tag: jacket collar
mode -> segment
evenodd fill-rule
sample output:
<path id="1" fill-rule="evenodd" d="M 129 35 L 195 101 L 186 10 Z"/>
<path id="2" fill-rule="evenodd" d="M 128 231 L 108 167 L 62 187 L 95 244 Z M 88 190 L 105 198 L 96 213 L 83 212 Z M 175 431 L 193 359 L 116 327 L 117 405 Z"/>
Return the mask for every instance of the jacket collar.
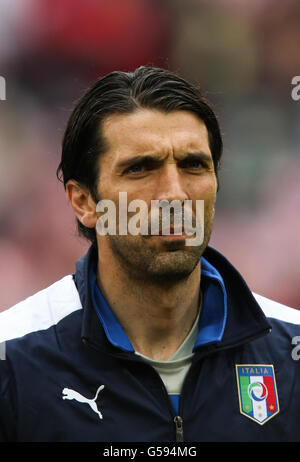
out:
<path id="1" fill-rule="evenodd" d="M 215 348 L 239 345 L 271 331 L 271 326 L 262 310 L 242 276 L 224 256 L 216 250 L 208 246 L 204 253 L 205 258 L 219 271 L 223 278 L 227 293 L 227 302 L 228 306 L 227 321 L 222 340 Z"/>
<path id="2" fill-rule="evenodd" d="M 202 335 L 197 338 L 195 348 L 204 351 L 218 350 L 239 345 L 270 331 L 270 326 L 264 314 L 241 275 L 222 254 L 211 247 L 207 247 L 203 255 L 201 266 L 202 273 L 201 280 L 201 285 L 203 292 L 203 297 L 207 296 L 208 278 L 215 277 L 217 283 L 215 287 L 210 287 L 210 290 L 217 290 L 223 292 L 225 310 L 223 314 L 218 313 L 218 325 L 211 321 L 207 309 L 205 318 L 200 319 L 202 326 Z M 75 283 L 80 297 L 83 308 L 82 339 L 97 348 L 112 353 L 120 353 L 119 345 L 114 343 L 105 328 L 105 322 L 100 322 L 94 306 L 90 286 L 91 271 L 97 262 L 97 250 L 96 246 L 91 246 L 86 255 L 76 263 Z M 128 339 L 129 343 L 122 353 L 126 355 L 134 351 Z M 211 338 L 215 338 L 213 342 L 209 342 Z M 215 328 L 212 332 L 212 323 Z"/>

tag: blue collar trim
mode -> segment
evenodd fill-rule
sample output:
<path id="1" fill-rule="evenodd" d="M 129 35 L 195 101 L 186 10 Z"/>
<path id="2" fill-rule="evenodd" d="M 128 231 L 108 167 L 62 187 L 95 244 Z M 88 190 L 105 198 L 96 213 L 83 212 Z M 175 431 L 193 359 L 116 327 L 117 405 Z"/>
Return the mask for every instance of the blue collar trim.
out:
<path id="1" fill-rule="evenodd" d="M 223 279 L 218 271 L 203 257 L 201 259 L 201 286 L 203 298 L 202 301 L 202 306 L 199 323 L 199 333 L 195 343 L 194 350 L 198 347 L 202 345 L 214 343 L 221 340 L 224 332 L 227 316 L 227 295 Z M 89 273 L 89 277 L 90 291 L 93 305 L 104 329 L 106 335 L 111 344 L 125 351 L 135 352 L 123 328 L 102 293 L 97 283 L 96 270 L 92 264 Z"/>
<path id="2" fill-rule="evenodd" d="M 123 350 L 128 351 L 134 352 L 135 351 L 130 342 L 124 330 L 113 311 L 110 307 L 108 303 L 102 293 L 97 283 L 97 280 L 95 268 L 91 265 L 89 276 L 90 289 L 93 305 L 100 320 L 104 329 L 106 335 L 111 344 Z"/>
<path id="3" fill-rule="evenodd" d="M 224 282 L 222 277 L 215 267 L 208 262 L 203 256 L 201 259 L 201 274 L 202 304 L 199 323 L 199 333 L 195 343 L 194 350 L 199 346 L 218 342 L 222 340 L 227 318 L 227 294 Z"/>

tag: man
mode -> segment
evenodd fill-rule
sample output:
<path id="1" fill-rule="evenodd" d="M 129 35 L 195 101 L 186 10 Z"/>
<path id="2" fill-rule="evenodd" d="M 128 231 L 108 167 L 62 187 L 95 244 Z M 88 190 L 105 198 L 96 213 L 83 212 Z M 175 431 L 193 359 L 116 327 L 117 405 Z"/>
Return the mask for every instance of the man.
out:
<path id="1" fill-rule="evenodd" d="M 80 232 L 92 242 L 89 251 L 78 263 L 74 273 L 0 314 L 1 341 L 5 343 L 5 360 L 0 362 L 0 434 L 3 441 L 104 441 L 108 442 L 235 441 L 300 441 L 300 365 L 297 361 L 297 338 L 300 334 L 300 313 L 251 292 L 239 273 L 220 253 L 208 246 L 211 231 L 218 184 L 218 171 L 222 150 L 222 141 L 217 120 L 211 108 L 196 88 L 170 72 L 161 69 L 142 67 L 131 73 L 114 72 L 97 81 L 79 101 L 70 118 L 63 141 L 62 157 L 58 172 L 62 174 L 68 200 L 75 214 Z M 125 194 L 128 204 L 138 200 L 143 201 L 149 218 L 153 200 L 160 204 L 158 233 L 146 232 L 130 233 L 123 228 L 120 193 Z M 175 213 L 170 213 L 171 225 L 165 233 L 161 210 L 173 201 L 184 206 L 189 203 L 193 224 L 202 223 L 203 235 L 198 245 L 191 245 L 192 236 L 190 232 L 175 233 Z M 115 232 L 97 232 L 105 211 L 101 204 L 114 204 L 118 213 L 107 217 L 116 219 Z M 204 201 L 202 221 L 198 222 L 197 201 Z M 132 219 L 134 209 L 127 208 L 125 219 Z"/>

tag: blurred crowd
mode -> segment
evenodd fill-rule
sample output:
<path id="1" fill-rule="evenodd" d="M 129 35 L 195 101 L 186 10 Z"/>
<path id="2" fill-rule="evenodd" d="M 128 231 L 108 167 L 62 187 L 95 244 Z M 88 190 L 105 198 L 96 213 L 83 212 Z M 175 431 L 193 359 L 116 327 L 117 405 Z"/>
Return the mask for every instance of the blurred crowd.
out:
<path id="1" fill-rule="evenodd" d="M 129 71 L 141 65 L 152 65 L 166 67 L 177 72 L 203 88 L 218 114 L 224 138 L 224 149 L 214 229 L 211 244 L 222 252 L 238 267 L 253 291 L 300 310 L 300 103 L 291 98 L 291 81 L 293 76 L 300 75 L 300 2 L 296 0 L 272 0 L 86 0 L 0 0 L 0 75 L 6 79 L 6 101 L 0 101 L 0 310 L 5 309 L 74 270 L 74 262 L 88 249 L 88 243 L 78 237 L 74 218 L 65 198 L 63 187 L 57 180 L 55 173 L 60 157 L 62 139 L 66 122 L 76 100 L 95 79 L 115 69 Z"/>

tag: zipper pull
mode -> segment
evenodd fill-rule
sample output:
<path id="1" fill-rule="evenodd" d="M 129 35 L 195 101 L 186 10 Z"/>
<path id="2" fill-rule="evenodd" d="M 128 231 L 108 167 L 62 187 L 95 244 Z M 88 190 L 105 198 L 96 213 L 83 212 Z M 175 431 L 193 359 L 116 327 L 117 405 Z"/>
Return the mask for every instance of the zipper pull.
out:
<path id="1" fill-rule="evenodd" d="M 176 442 L 184 442 L 183 433 L 183 421 L 182 417 L 178 416 L 177 415 L 174 419 L 174 421 L 176 429 Z"/>

